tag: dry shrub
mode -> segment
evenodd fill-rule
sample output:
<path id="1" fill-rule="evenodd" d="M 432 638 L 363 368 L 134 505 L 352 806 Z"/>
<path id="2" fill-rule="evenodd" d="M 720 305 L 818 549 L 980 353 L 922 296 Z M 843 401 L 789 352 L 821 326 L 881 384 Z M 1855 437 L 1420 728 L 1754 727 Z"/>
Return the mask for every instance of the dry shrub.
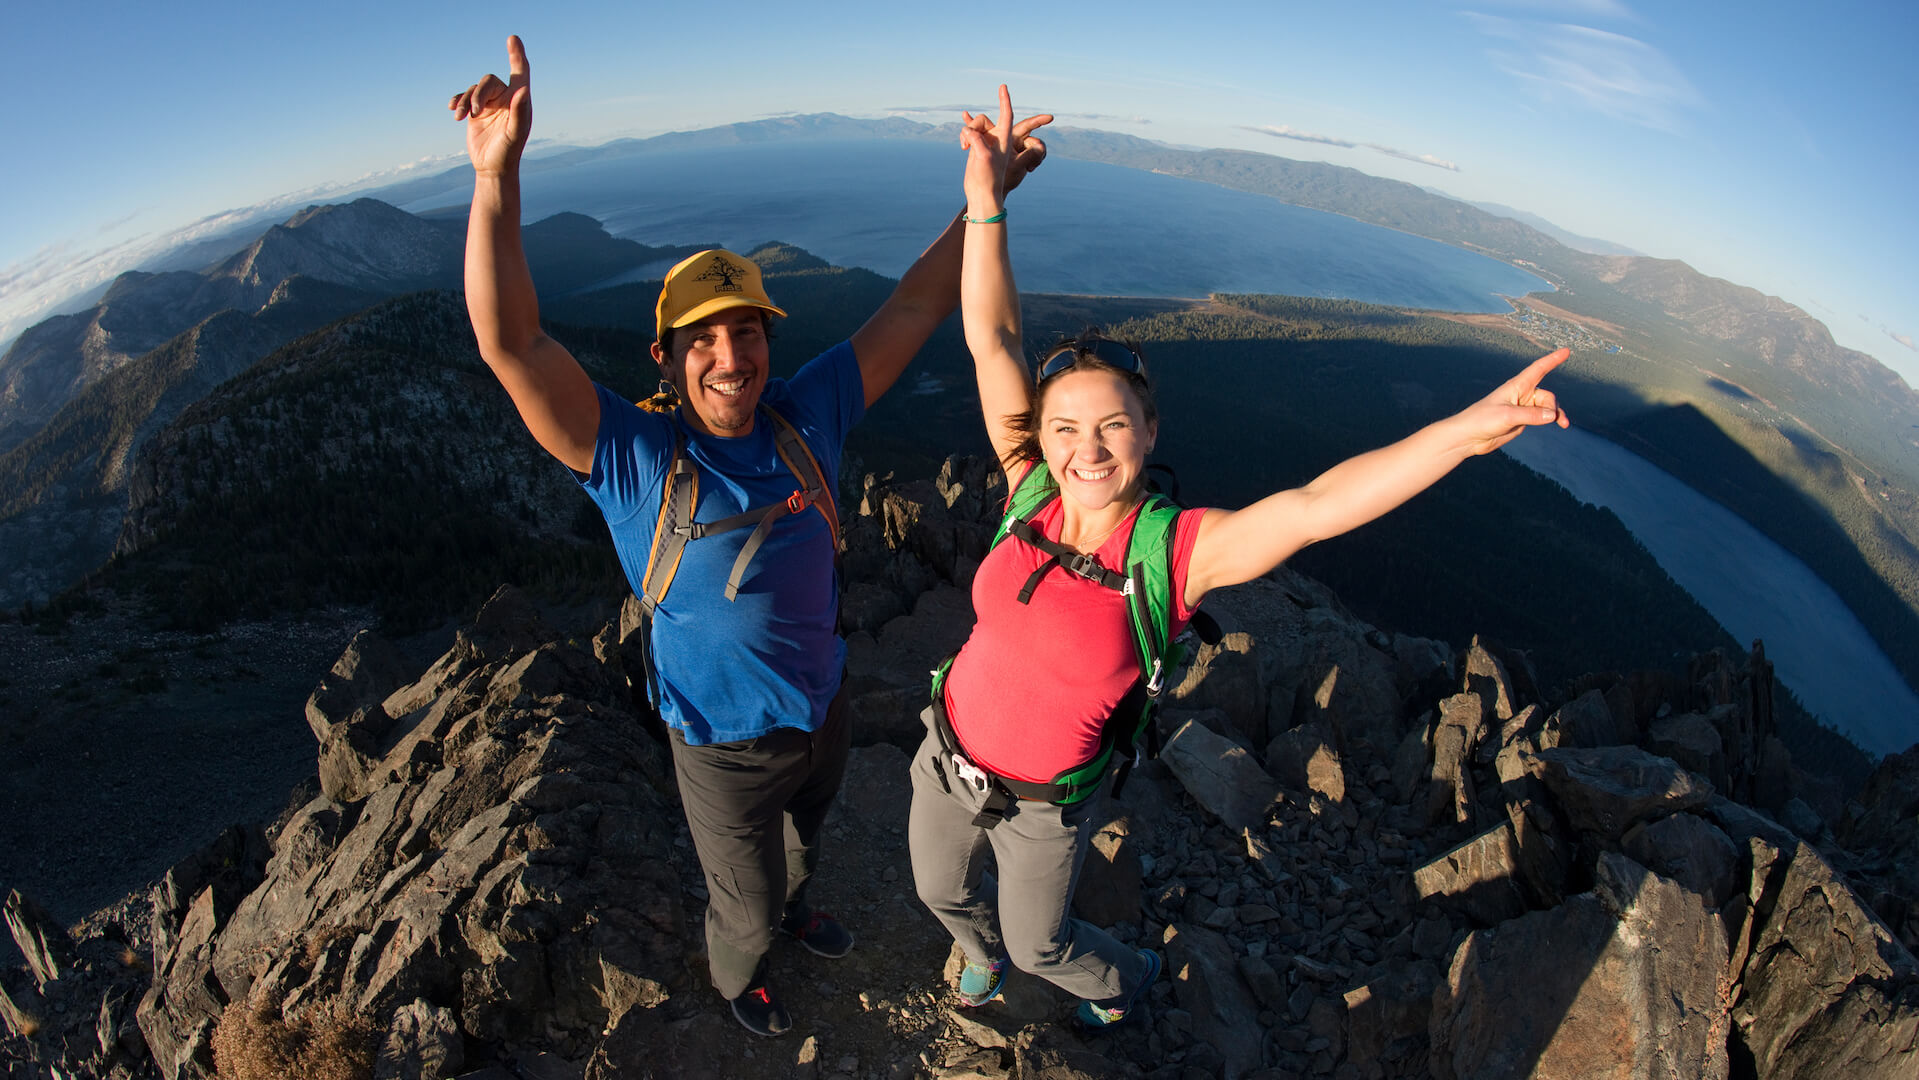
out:
<path id="1" fill-rule="evenodd" d="M 302 964 L 306 970 L 311 971 L 319 964 L 325 953 L 341 940 L 350 940 L 370 931 L 372 927 L 371 919 L 364 917 L 342 923 L 328 923 L 312 930 L 304 946 Z"/>
<path id="2" fill-rule="evenodd" d="M 228 1005 L 211 1037 L 216 1074 L 224 1080 L 369 1080 L 372 1074 L 378 1032 L 367 1019 L 355 1014 L 338 999 L 306 1009 L 297 1021 L 287 1022 L 277 1006 L 261 1001 L 238 1001 Z"/>

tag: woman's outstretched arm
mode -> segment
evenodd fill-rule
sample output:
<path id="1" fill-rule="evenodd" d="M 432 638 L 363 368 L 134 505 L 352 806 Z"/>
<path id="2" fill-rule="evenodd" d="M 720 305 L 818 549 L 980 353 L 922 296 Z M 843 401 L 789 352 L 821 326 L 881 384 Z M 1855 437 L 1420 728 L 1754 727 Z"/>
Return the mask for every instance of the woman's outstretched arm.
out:
<path id="1" fill-rule="evenodd" d="M 1201 521 L 1189 569 L 1185 600 L 1193 606 L 1211 589 L 1242 583 L 1263 575 L 1307 545 L 1347 532 L 1378 518 L 1438 481 L 1466 458 L 1490 452 L 1507 443 L 1527 427 L 1548 424 L 1570 426 L 1553 393 L 1540 387 L 1541 380 L 1570 355 L 1562 348 L 1534 362 L 1482 400 L 1395 443 L 1343 461 L 1300 488 L 1278 492 L 1238 511 L 1211 510 Z"/>
<path id="2" fill-rule="evenodd" d="M 1013 112 L 1007 87 L 999 86 L 999 123 L 990 126 L 986 117 L 965 113 L 960 142 L 969 150 L 964 182 L 967 204 L 961 284 L 961 306 L 966 342 L 975 361 L 978 389 L 988 437 L 1003 468 L 1020 440 L 1020 433 L 1007 425 L 1003 418 L 1024 412 L 1028 406 L 1027 375 L 1021 356 L 1020 308 L 1008 250 L 1004 202 L 1005 164 L 1012 145 Z"/>

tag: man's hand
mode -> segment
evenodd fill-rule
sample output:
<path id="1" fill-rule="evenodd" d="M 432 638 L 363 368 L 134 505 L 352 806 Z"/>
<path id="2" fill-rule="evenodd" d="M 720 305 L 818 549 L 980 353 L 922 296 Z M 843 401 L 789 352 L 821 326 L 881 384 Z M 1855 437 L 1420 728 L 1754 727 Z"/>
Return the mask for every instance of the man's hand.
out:
<path id="1" fill-rule="evenodd" d="M 467 121 L 467 147 L 474 170 L 480 174 L 500 174 L 516 169 L 530 135 L 532 113 L 529 68 L 523 44 L 517 36 L 507 38 L 510 80 L 504 83 L 493 73 L 451 98 L 448 106 L 455 119 Z"/>

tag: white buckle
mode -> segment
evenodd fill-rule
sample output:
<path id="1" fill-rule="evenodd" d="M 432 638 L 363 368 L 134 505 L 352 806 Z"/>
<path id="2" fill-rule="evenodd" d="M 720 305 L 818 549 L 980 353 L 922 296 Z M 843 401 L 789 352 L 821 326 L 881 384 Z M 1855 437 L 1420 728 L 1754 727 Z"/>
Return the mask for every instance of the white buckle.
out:
<path id="1" fill-rule="evenodd" d="M 991 779 L 990 775 L 956 752 L 950 755 L 956 776 L 984 795 L 991 791 Z"/>

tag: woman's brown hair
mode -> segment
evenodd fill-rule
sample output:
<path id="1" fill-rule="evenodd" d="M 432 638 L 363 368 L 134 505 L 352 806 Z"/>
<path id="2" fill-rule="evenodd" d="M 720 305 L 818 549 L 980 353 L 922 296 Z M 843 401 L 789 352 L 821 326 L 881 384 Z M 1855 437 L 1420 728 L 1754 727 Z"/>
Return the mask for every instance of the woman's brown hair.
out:
<path id="1" fill-rule="evenodd" d="M 1099 326 L 1089 326 L 1078 335 L 1062 337 L 1040 353 L 1041 364 L 1070 347 L 1074 347 L 1071 365 L 1057 370 L 1043 382 L 1029 381 L 1027 385 L 1028 406 L 1026 411 L 1002 417 L 1002 423 L 1018 435 L 1018 442 L 1001 463 L 1008 471 L 1023 461 L 1039 461 L 1042 457 L 1039 434 L 1045 387 L 1060 375 L 1080 371 L 1103 372 L 1119 376 L 1131 387 L 1140 402 L 1144 421 L 1149 425 L 1157 422 L 1157 410 L 1149 382 L 1144 373 L 1143 356 L 1136 340 L 1109 338 Z M 1122 345 L 1141 360 L 1140 371 L 1129 371 L 1100 358 L 1092 349 L 1091 342 L 1109 341 Z"/>

